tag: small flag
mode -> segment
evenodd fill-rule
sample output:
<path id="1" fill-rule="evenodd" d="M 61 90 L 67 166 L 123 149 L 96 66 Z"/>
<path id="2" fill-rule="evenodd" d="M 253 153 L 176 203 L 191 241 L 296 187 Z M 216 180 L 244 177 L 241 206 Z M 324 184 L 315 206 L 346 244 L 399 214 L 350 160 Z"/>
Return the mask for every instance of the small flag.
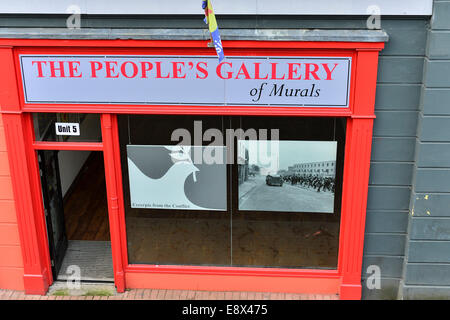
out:
<path id="1" fill-rule="evenodd" d="M 205 23 L 209 26 L 209 30 L 211 34 L 212 41 L 216 50 L 219 60 L 219 64 L 224 58 L 224 54 L 222 45 L 219 31 L 214 13 L 211 2 L 211 0 L 202 0 L 202 8 L 204 9 L 205 13 L 205 20 L 204 18 Z"/>

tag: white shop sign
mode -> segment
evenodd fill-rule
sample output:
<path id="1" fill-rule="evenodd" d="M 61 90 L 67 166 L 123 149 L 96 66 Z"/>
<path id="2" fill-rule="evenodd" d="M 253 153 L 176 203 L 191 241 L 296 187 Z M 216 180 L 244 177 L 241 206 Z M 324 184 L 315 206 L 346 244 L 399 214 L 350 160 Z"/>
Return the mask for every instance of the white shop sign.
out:
<path id="1" fill-rule="evenodd" d="M 220 64 L 215 56 L 182 57 L 162 56 L 105 56 L 19 55 L 26 103 L 65 104 L 126 104 L 149 105 L 272 106 L 309 107 L 349 107 L 351 57 L 228 57 Z"/>
<path id="2" fill-rule="evenodd" d="M 381 15 L 432 15 L 433 0 L 357 0 L 322 0 L 318 1 L 304 0 L 252 0 L 248 1 L 236 0 L 228 0 L 226 1 L 214 1 L 213 4 L 216 14 L 225 15 L 354 15 L 366 15 L 370 12 L 368 8 L 372 5 L 377 5 L 381 10 Z M 17 0 L 13 1 L 0 1 L 0 12 L 7 14 L 23 13 L 28 14 L 70 14 L 73 7 L 78 8 L 81 14 L 112 15 L 117 14 L 124 15 L 128 14 L 139 15 L 149 14 L 154 15 L 197 15 L 202 14 L 197 1 L 176 0 L 166 1 L 133 0 L 123 1 L 98 0 Z M 221 24 L 219 20 L 219 28 Z"/>

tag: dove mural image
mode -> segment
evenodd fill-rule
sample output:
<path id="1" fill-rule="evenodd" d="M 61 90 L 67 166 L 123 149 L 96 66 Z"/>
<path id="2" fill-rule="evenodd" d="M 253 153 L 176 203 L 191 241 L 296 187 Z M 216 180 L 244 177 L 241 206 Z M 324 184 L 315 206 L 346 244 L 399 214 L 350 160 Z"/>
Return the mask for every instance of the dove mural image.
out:
<path id="1" fill-rule="evenodd" d="M 128 145 L 127 150 L 131 208 L 164 209 L 203 210 L 226 210 L 226 167 L 222 164 L 194 164 L 191 155 L 193 148 L 204 148 L 202 147 L 178 146 L 144 146 Z"/>

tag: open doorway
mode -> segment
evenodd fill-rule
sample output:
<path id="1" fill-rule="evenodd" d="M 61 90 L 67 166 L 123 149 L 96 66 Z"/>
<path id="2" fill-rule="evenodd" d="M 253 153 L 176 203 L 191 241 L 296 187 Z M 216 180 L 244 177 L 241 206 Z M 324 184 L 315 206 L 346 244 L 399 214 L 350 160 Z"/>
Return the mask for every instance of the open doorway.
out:
<path id="1" fill-rule="evenodd" d="M 65 280 L 74 275 L 74 271 L 79 272 L 81 281 L 109 282 L 114 281 L 113 274 L 106 191 L 103 156 L 102 152 L 92 151 L 41 150 L 38 153 L 45 212 L 46 217 L 53 276 L 55 280 Z"/>

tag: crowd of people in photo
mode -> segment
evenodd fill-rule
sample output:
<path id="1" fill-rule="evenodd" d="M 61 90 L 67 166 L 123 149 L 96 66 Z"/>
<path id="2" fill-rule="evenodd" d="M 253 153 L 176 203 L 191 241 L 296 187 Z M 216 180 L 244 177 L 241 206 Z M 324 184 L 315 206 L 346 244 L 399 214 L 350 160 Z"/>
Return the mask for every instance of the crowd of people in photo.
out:
<path id="1" fill-rule="evenodd" d="M 317 190 L 317 192 L 325 191 L 329 191 L 333 193 L 335 192 L 335 180 L 333 177 L 329 177 L 309 174 L 307 175 L 292 174 L 290 175 L 284 175 L 283 178 L 284 181 L 289 183 L 292 185 L 298 185 L 303 187 L 310 188 Z"/>

